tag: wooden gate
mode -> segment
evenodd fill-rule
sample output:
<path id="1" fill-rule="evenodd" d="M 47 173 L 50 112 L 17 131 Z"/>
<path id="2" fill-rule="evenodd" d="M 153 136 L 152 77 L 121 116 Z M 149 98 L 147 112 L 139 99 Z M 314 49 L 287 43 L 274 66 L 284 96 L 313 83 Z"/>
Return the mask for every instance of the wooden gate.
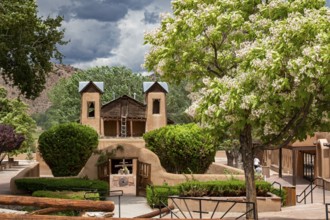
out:
<path id="1" fill-rule="evenodd" d="M 109 160 L 105 162 L 101 164 L 100 163 L 97 167 L 98 171 L 98 179 L 105 181 L 109 183 L 110 169 L 110 167 Z"/>
<path id="2" fill-rule="evenodd" d="M 138 161 L 137 180 L 137 186 L 136 191 L 137 189 L 136 195 L 139 196 L 145 196 L 146 194 L 146 187 L 151 184 L 151 164 L 145 163 Z"/>

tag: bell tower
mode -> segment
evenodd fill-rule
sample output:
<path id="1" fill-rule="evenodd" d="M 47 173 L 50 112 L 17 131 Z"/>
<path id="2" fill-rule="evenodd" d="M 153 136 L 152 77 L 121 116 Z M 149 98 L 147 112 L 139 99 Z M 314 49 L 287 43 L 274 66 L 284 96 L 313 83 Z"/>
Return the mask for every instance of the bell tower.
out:
<path id="1" fill-rule="evenodd" d="M 104 87 L 103 82 L 94 82 L 90 81 L 88 82 L 79 82 L 79 92 L 81 95 L 81 104 L 80 123 L 84 125 L 88 125 L 92 127 L 96 130 L 99 135 L 103 135 L 101 133 L 102 130 L 101 125 L 101 119 L 100 115 L 101 111 L 101 95 L 104 91 Z"/>
<path id="2" fill-rule="evenodd" d="M 143 85 L 143 90 L 145 94 L 145 100 L 147 105 L 146 112 L 146 132 L 157 129 L 161 127 L 167 126 L 166 98 L 166 94 L 168 93 L 168 87 L 167 83 L 163 82 L 159 82 L 155 81 L 157 82 L 144 82 Z"/>

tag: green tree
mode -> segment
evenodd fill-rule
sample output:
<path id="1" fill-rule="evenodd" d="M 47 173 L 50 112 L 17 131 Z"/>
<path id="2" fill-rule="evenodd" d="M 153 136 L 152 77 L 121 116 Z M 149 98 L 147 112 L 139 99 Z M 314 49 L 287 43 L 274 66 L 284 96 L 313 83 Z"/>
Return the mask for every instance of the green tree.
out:
<path id="1" fill-rule="evenodd" d="M 162 165 L 168 172 L 177 173 L 187 173 L 191 172 L 196 173 L 205 173 L 209 166 L 214 160 L 216 149 L 213 139 L 206 130 L 202 129 L 197 124 L 189 123 L 191 124 L 175 125 L 170 125 L 145 133 L 143 137 L 146 142 L 146 147 L 158 155 Z"/>
<path id="2" fill-rule="evenodd" d="M 11 81 L 14 85 L 18 87 L 22 94 L 28 98 L 36 98 L 44 88 L 45 80 L 52 67 L 50 60 L 53 58 L 61 60 L 62 55 L 57 49 L 57 44 L 62 45 L 66 43 L 62 41 L 63 35 L 63 31 L 59 30 L 62 19 L 61 17 L 43 19 L 37 16 L 37 6 L 35 0 L 0 0 L 0 74 L 7 82 Z"/>
<path id="3" fill-rule="evenodd" d="M 321 0 L 308 1 L 304 0 L 264 0 L 248 1 L 232 0 L 228 1 L 176 0 L 172 2 L 173 14 L 164 17 L 159 28 L 145 36 L 146 43 L 152 44 L 150 52 L 146 57 L 145 66 L 169 79 L 188 79 L 196 83 L 196 91 L 190 112 L 211 128 L 221 129 L 229 132 L 240 140 L 240 149 L 244 165 L 247 193 L 247 201 L 256 202 L 256 196 L 253 166 L 253 159 L 257 152 L 264 149 L 272 149 L 284 146 L 295 139 L 302 139 L 317 130 L 329 130 L 330 76 L 329 72 L 330 62 L 330 28 L 329 9 L 325 7 L 325 1 Z"/>
<path id="4" fill-rule="evenodd" d="M 79 81 L 102 81 L 105 85 L 105 90 L 102 96 L 102 103 L 108 102 L 123 95 L 127 95 L 133 97 L 135 96 L 138 101 L 144 102 L 144 96 L 142 88 L 143 81 L 151 81 L 148 77 L 133 73 L 131 70 L 125 67 L 110 67 L 104 66 L 102 67 L 96 67 L 83 71 L 79 71 L 67 79 L 60 80 L 49 93 L 48 95 L 51 101 L 52 105 L 45 113 L 39 114 L 33 116 L 39 125 L 46 129 L 54 125 L 66 122 L 78 121 L 79 119 L 81 104 L 81 98 L 78 89 Z M 169 113 L 169 117 L 173 120 L 181 122 L 186 122 L 190 120 L 188 116 L 184 114 L 184 110 L 189 106 L 190 101 L 187 97 L 188 92 L 184 90 L 182 84 L 179 85 L 170 86 L 170 91 L 167 97 L 168 97 L 167 108 Z"/>
<path id="5" fill-rule="evenodd" d="M 5 89 L 0 87 L 0 123 L 3 124 L 10 125 L 14 128 L 16 133 L 24 135 L 25 139 L 20 148 L 17 149 L 10 152 L 11 155 L 15 155 L 29 151 L 35 148 L 35 141 L 33 135 L 35 131 L 36 126 L 36 122 L 32 118 L 27 112 L 28 108 L 27 105 L 18 99 L 7 99 L 7 93 Z"/>
<path id="6" fill-rule="evenodd" d="M 54 176 L 74 176 L 78 175 L 81 170 L 93 152 L 93 151 L 97 149 L 98 143 L 98 134 L 93 128 L 76 123 L 67 123 L 55 126 L 50 129 L 42 133 L 39 138 L 39 150 L 41 155 L 45 161 L 52 171 Z"/>

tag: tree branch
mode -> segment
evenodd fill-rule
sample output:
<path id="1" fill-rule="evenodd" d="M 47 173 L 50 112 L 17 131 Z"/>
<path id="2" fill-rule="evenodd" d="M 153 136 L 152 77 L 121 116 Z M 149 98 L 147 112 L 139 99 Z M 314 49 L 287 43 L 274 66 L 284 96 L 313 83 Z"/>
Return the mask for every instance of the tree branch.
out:
<path id="1" fill-rule="evenodd" d="M 298 113 L 294 116 L 280 133 L 272 140 L 267 143 L 263 144 L 263 149 L 274 149 L 281 148 L 289 144 L 296 135 L 300 126 L 305 122 L 311 106 L 313 102 L 313 97 L 314 96 L 310 95 L 308 102 L 302 107 Z M 282 137 L 291 130 L 292 128 L 292 130 L 289 135 L 280 145 L 274 146 L 274 144 L 281 140 Z M 294 125 L 296 121 L 298 121 L 295 126 Z M 301 119 L 300 120 L 300 121 L 297 120 Z"/>

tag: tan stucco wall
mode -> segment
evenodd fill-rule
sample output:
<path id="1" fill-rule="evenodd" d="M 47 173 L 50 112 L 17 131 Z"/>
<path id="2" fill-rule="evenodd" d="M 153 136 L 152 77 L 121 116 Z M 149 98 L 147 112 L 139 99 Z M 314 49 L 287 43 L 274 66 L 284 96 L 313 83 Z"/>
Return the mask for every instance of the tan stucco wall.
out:
<path id="1" fill-rule="evenodd" d="M 206 170 L 206 174 L 222 174 L 235 175 L 239 174 L 240 175 L 244 175 L 244 171 L 240 169 L 236 168 L 226 165 L 222 164 L 212 163 L 209 167 L 207 171 Z"/>
<path id="2" fill-rule="evenodd" d="M 40 176 L 39 169 L 39 163 L 33 163 L 28 167 L 21 171 L 15 176 L 10 180 L 10 190 L 12 194 L 24 194 L 25 192 L 18 189 L 17 188 L 15 182 L 16 179 L 19 179 L 29 177 L 38 177 Z"/>
<path id="3" fill-rule="evenodd" d="M 88 125 L 95 129 L 99 135 L 103 134 L 103 130 L 101 133 L 101 122 L 100 111 L 101 107 L 100 98 L 100 94 L 96 92 L 86 92 L 81 94 L 81 109 L 80 120 L 81 124 L 86 125 Z M 94 102 L 95 106 L 95 111 L 94 109 L 95 115 L 95 117 L 91 118 L 88 117 L 88 107 L 87 103 L 90 102 Z"/>
<path id="4" fill-rule="evenodd" d="M 325 146 L 324 145 L 328 143 L 327 139 L 320 139 L 317 146 L 316 151 L 316 157 L 317 159 L 321 158 L 321 161 L 318 161 L 316 164 L 315 175 L 326 179 L 330 179 L 330 148 Z"/>
<path id="5" fill-rule="evenodd" d="M 157 155 L 142 146 L 143 139 L 134 140 L 137 145 L 136 146 L 132 140 L 130 143 L 130 139 L 105 139 L 100 141 L 99 149 L 106 150 L 110 151 L 116 147 L 119 142 L 123 146 L 124 152 L 118 151 L 114 157 L 119 158 L 137 158 L 141 162 L 151 164 L 151 180 L 152 184 L 157 185 L 161 185 L 164 183 L 171 185 L 173 185 L 184 182 L 188 179 L 192 179 L 193 178 L 201 181 L 216 180 L 227 180 L 231 178 L 231 175 L 221 174 L 198 174 L 188 175 L 167 173 L 163 167 L 161 166 L 160 161 Z M 78 176 L 82 177 L 86 176 L 91 179 L 97 179 L 97 168 L 96 163 L 98 159 L 99 155 L 92 155 L 87 162 L 85 166 L 79 174 Z M 240 179 L 244 179 L 244 175 L 235 175 L 235 178 Z"/>
<path id="6" fill-rule="evenodd" d="M 158 128 L 163 127 L 167 125 L 166 106 L 166 94 L 162 92 L 151 92 L 147 94 L 146 95 L 146 100 L 147 104 L 146 117 L 147 118 L 146 123 L 146 132 L 157 129 Z M 153 100 L 154 100 L 159 98 L 160 102 L 160 113 L 158 114 L 153 114 L 152 109 L 153 111 Z"/>

